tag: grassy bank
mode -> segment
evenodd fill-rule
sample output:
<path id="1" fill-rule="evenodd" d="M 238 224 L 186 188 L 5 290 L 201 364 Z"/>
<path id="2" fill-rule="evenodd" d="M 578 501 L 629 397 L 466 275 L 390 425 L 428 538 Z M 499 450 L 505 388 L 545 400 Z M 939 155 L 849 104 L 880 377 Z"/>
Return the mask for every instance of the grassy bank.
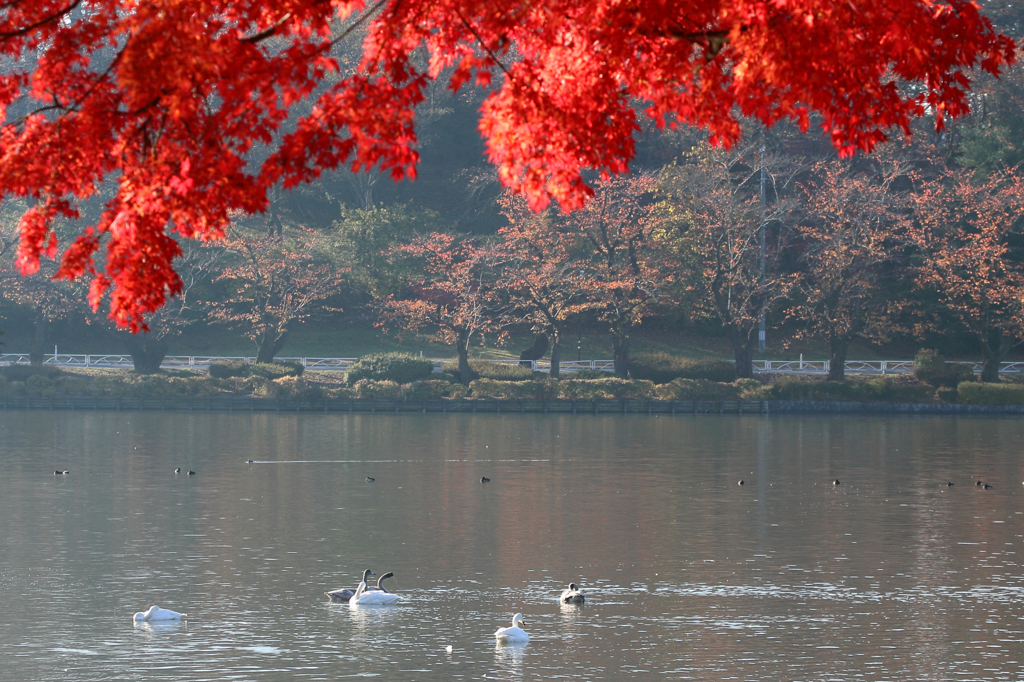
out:
<path id="1" fill-rule="evenodd" d="M 241 376 L 212 376 L 208 371 L 169 371 L 147 376 L 124 370 L 84 369 L 34 371 L 27 367 L 5 368 L 0 372 L 0 396 L 84 396 L 136 398 L 229 396 L 294 400 L 316 400 L 326 398 L 370 398 L 406 400 L 457 398 L 520 400 L 636 400 L 733 401 L 796 400 L 830 402 L 961 403 L 977 405 L 1024 404 L 1024 384 L 981 384 L 973 381 L 961 383 L 958 388 L 936 388 L 907 375 L 848 379 L 843 382 L 829 382 L 814 377 L 766 377 L 728 382 L 679 378 L 665 383 L 636 379 L 627 380 L 585 373 L 555 381 L 543 375 L 477 378 L 466 387 L 455 381 L 450 373 L 436 373 L 424 379 L 405 383 L 390 380 L 362 379 L 350 383 L 341 372 L 305 372 L 300 375 L 272 366 Z"/>

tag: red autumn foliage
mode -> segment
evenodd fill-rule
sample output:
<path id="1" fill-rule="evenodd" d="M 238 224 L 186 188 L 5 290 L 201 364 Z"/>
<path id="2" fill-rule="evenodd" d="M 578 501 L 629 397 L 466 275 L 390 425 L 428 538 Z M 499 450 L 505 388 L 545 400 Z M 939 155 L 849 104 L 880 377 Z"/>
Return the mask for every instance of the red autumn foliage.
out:
<path id="1" fill-rule="evenodd" d="M 488 0 L 332 0 L 10 0 L 0 11 L 0 53 L 6 64 L 0 79 L 0 193 L 37 200 L 22 217 L 19 262 L 24 273 L 37 271 L 39 257 L 57 255 L 56 220 L 80 218 L 82 201 L 97 194 L 106 180 L 117 184 L 101 215 L 62 254 L 58 277 L 92 277 L 90 300 L 95 307 L 110 289 L 110 316 L 123 327 L 144 328 L 143 317 L 182 289 L 172 261 L 180 252 L 175 236 L 199 239 L 222 238 L 231 211 L 263 212 L 269 188 L 279 181 L 287 189 L 345 163 L 356 170 L 376 167 L 396 178 L 414 176 L 418 158 L 414 115 L 430 81 L 447 72 L 452 89 L 499 80 L 482 105 L 481 131 L 504 184 L 524 194 L 535 210 L 555 199 L 564 209 L 579 208 L 591 193 L 583 173 L 622 174 L 633 156 L 639 111 L 663 125 L 689 124 L 708 128 L 712 141 L 730 145 L 740 137 L 739 115 L 769 124 L 789 118 L 806 130 L 814 113 L 842 155 L 874 148 L 892 127 L 906 131 L 912 118 L 932 114 L 938 124 L 967 112 L 968 69 L 978 67 L 995 74 L 1013 59 L 1013 42 L 993 29 L 971 0 L 636 0 Z M 365 31 L 362 62 L 356 73 L 343 73 L 332 49 L 357 28 Z M 290 121 L 295 104 L 311 99 L 307 112 Z M 255 151 L 265 146 L 270 152 L 259 161 Z"/>
<path id="2" fill-rule="evenodd" d="M 925 258 L 917 270 L 917 285 L 937 292 L 946 310 L 978 340 L 983 356 L 982 381 L 998 382 L 999 364 L 1010 351 L 1024 341 L 1024 265 L 1009 253 L 1011 240 L 1019 240 L 1024 227 L 1024 179 L 1019 170 L 996 171 L 985 182 L 975 183 L 968 171 L 951 171 L 912 196 L 915 219 L 910 234 L 911 240 Z"/>
<path id="3" fill-rule="evenodd" d="M 411 296 L 401 298 L 388 295 L 381 307 L 382 325 L 415 331 L 426 327 L 434 331 L 436 341 L 456 346 L 461 383 L 468 385 L 472 375 L 467 355 L 473 338 L 499 329 L 501 316 L 497 311 L 499 303 L 494 294 L 490 253 L 470 239 L 441 233 L 433 233 L 392 249 L 392 258 L 416 260 L 422 268 L 423 278 L 410 284 Z"/>

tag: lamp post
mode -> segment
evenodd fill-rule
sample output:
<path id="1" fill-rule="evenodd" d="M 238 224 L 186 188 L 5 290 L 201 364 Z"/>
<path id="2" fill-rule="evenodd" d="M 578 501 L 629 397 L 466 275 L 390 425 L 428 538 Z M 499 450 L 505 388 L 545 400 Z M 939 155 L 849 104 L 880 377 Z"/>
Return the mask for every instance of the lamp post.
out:
<path id="1" fill-rule="evenodd" d="M 577 355 L 577 362 L 579 363 L 581 360 L 581 339 L 582 315 L 578 314 L 578 332 Z M 581 280 L 585 272 L 584 268 L 579 270 Z"/>

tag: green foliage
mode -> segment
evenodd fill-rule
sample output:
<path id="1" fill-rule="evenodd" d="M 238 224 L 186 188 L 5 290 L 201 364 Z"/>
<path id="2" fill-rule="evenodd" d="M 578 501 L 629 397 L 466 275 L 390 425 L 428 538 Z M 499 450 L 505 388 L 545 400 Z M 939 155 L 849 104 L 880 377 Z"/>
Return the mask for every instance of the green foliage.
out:
<path id="1" fill-rule="evenodd" d="M 283 362 L 279 363 L 257 363 L 251 366 L 249 374 L 252 376 L 256 376 L 272 380 L 281 379 L 285 377 L 298 377 L 303 374 L 304 368 L 300 363 L 288 362 Z"/>
<path id="2" fill-rule="evenodd" d="M 605 372 L 600 370 L 590 369 L 584 369 L 569 373 L 564 373 L 561 375 L 563 379 L 574 379 L 585 380 L 602 379 L 611 376 L 610 372 Z"/>
<path id="3" fill-rule="evenodd" d="M 714 401 L 741 399 L 741 388 L 733 384 L 714 382 L 702 379 L 690 379 L 680 378 L 656 387 L 657 395 L 660 399 L 667 400 Z M 760 399 L 755 396 L 748 399 Z"/>
<path id="4" fill-rule="evenodd" d="M 393 380 L 360 379 L 354 383 L 353 388 L 356 397 L 361 398 L 373 398 L 394 399 L 402 397 L 402 386 Z"/>
<path id="5" fill-rule="evenodd" d="M 4 376 L 0 373 L 0 395 L 10 395 L 13 391 L 13 387 L 10 381 Z"/>
<path id="6" fill-rule="evenodd" d="M 735 364 L 726 361 L 710 359 L 696 359 L 680 358 L 664 353 L 639 353 L 631 356 L 629 362 L 629 373 L 633 378 L 650 380 L 657 384 L 665 384 L 677 379 L 699 379 L 722 383 L 732 382 L 735 378 Z"/>
<path id="7" fill-rule="evenodd" d="M 54 379 L 62 374 L 61 370 L 57 367 L 45 366 L 19 365 L 12 365 L 0 368 L 0 374 L 10 381 L 21 381 L 26 382 L 33 376 L 41 376 L 50 379 Z"/>
<path id="8" fill-rule="evenodd" d="M 559 393 L 558 398 L 590 400 L 601 399 L 644 399 L 656 397 L 654 384 L 647 380 L 623 379 L 615 377 L 608 377 L 594 380 L 566 380 L 558 383 Z"/>
<path id="9" fill-rule="evenodd" d="M 972 381 L 961 382 L 956 389 L 960 403 L 978 405 L 1017 405 L 1024 404 L 1024 384 L 985 383 Z"/>
<path id="10" fill-rule="evenodd" d="M 55 391 L 54 380 L 42 374 L 34 374 L 29 376 L 25 383 L 29 394 L 42 396 L 46 397 L 54 395 Z"/>
<path id="11" fill-rule="evenodd" d="M 351 365 L 346 375 L 347 383 L 351 385 L 357 385 L 361 380 L 390 381 L 399 385 L 429 378 L 433 371 L 433 364 L 429 359 L 419 358 L 405 353 L 386 353 L 364 356 Z"/>
<path id="12" fill-rule="evenodd" d="M 956 388 L 961 382 L 973 380 L 973 371 L 969 366 L 957 363 L 946 363 L 935 349 L 921 349 L 915 357 L 914 377 L 919 381 L 936 388 L 941 387 Z"/>
<path id="13" fill-rule="evenodd" d="M 429 380 L 413 382 L 402 387 L 405 399 L 419 401 L 440 398 L 448 396 L 453 384 L 445 379 Z"/>
<path id="14" fill-rule="evenodd" d="M 247 377 L 250 373 L 250 366 L 243 360 L 237 361 L 217 361 L 213 362 L 209 365 L 208 372 L 211 377 L 222 379 L 237 377 Z"/>
<path id="15" fill-rule="evenodd" d="M 844 401 L 855 402 L 889 402 L 912 403 L 931 402 L 934 391 L 933 387 L 903 378 L 887 377 L 856 378 L 841 382 L 827 381 L 815 378 L 797 377 L 781 377 L 763 387 L 758 397 L 750 399 L 776 400 Z"/>
<path id="16" fill-rule="evenodd" d="M 469 389 L 474 398 L 524 399 L 529 400 L 536 400 L 553 399 L 559 397 L 559 382 L 554 380 L 534 381 L 504 381 L 486 378 L 482 378 L 470 382 Z"/>
<path id="17" fill-rule="evenodd" d="M 943 403 L 955 403 L 958 399 L 958 390 L 956 387 L 942 386 L 937 389 L 935 396 L 936 400 Z"/>

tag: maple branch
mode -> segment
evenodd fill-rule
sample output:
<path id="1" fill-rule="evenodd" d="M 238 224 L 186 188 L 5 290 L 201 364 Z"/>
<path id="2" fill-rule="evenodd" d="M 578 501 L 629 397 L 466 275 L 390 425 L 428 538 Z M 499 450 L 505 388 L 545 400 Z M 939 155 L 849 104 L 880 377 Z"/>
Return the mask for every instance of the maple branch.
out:
<path id="1" fill-rule="evenodd" d="M 75 9 L 81 4 L 82 0 L 74 0 L 70 5 L 59 11 L 23 28 L 11 31 L 0 32 L 0 40 L 6 40 L 23 36 L 52 21 L 58 20 Z"/>
<path id="2" fill-rule="evenodd" d="M 357 28 L 381 9 L 386 4 L 388 0 L 378 0 L 367 12 L 337 37 L 331 40 L 326 47 L 332 47 L 346 38 Z"/>
<path id="3" fill-rule="evenodd" d="M 274 35 L 278 29 L 288 21 L 293 15 L 289 12 L 283 15 L 278 21 L 266 29 L 252 36 L 243 39 L 243 42 L 252 43 L 257 43 Z"/>
<path id="4" fill-rule="evenodd" d="M 497 57 L 493 51 L 489 48 L 479 33 L 463 15 L 460 9 L 456 7 L 454 11 L 461 22 L 469 31 L 473 35 L 490 58 L 497 65 L 510 81 L 515 81 L 512 75 L 506 68 Z"/>

